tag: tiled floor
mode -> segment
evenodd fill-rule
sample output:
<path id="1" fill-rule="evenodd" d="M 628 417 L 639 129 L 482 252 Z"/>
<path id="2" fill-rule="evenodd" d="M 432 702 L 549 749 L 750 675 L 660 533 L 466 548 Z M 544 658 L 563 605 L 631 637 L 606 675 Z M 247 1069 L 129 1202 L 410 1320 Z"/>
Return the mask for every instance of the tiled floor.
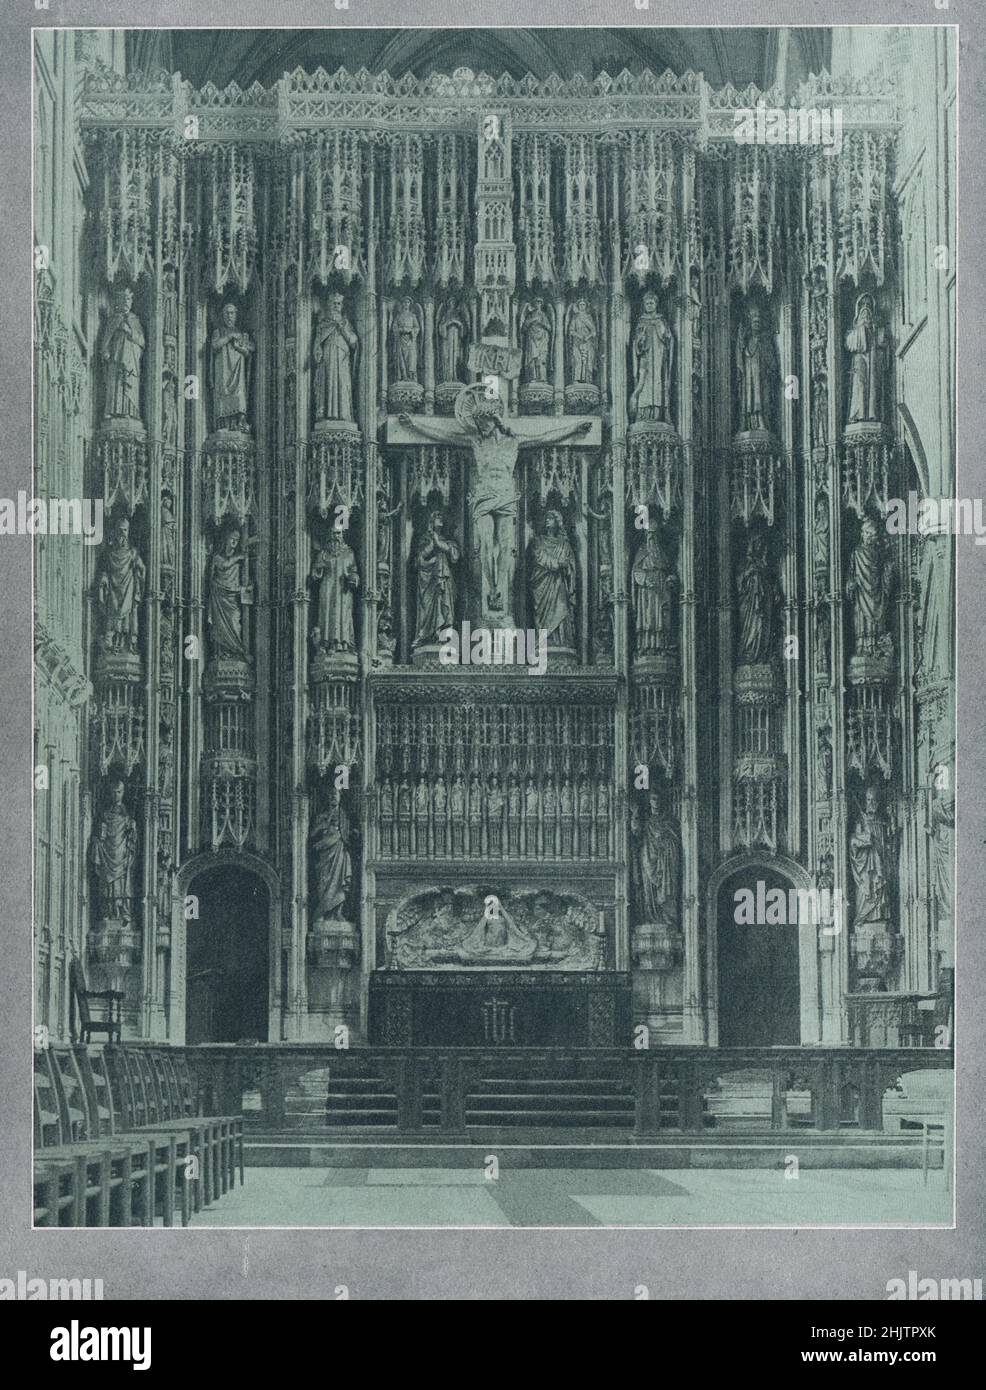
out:
<path id="1" fill-rule="evenodd" d="M 501 1162 L 499 1176 L 490 1179 L 482 1168 L 247 1168 L 246 1183 L 194 1218 L 195 1227 L 464 1226 L 674 1226 L 951 1225 L 953 1208 L 940 1171 L 930 1173 L 925 1187 L 919 1170 L 803 1170 L 795 1180 L 771 1170 L 517 1169 Z"/>

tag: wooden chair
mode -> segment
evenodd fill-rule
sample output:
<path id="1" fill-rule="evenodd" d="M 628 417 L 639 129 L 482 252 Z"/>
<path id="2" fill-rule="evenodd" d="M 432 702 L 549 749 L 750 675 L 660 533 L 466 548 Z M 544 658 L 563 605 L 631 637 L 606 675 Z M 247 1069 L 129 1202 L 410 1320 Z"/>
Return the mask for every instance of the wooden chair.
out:
<path id="1" fill-rule="evenodd" d="M 122 1009 L 123 993 L 115 990 L 92 991 L 87 988 L 83 966 L 78 957 L 73 957 L 70 966 L 70 980 L 76 1020 L 78 1041 L 87 1044 L 92 1041 L 94 1033 L 105 1033 L 109 1042 L 120 1042 L 122 1034 Z M 101 1019 L 93 1018 L 90 1009 L 90 1001 L 105 1005 L 105 1017 Z"/>

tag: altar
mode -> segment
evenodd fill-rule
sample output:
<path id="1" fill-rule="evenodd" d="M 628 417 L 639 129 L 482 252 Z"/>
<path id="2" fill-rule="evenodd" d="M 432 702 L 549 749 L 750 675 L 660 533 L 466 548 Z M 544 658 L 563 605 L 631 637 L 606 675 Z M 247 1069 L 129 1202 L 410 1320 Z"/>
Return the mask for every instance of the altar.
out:
<path id="1" fill-rule="evenodd" d="M 369 979 L 369 1042 L 379 1046 L 546 1046 L 550 1047 L 627 1046 L 631 1034 L 631 976 L 625 972 L 486 970 L 379 971 Z"/>

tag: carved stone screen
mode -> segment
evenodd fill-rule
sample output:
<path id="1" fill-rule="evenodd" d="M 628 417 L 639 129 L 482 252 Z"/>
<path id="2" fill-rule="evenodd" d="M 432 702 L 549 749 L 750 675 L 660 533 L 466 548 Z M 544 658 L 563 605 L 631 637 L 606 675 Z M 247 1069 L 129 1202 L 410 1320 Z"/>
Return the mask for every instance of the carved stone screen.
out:
<path id="1" fill-rule="evenodd" d="M 792 31 L 785 64 L 773 63 L 762 31 L 730 31 L 731 59 L 676 30 L 500 31 L 485 72 L 478 38 L 415 31 L 403 58 L 391 31 L 336 34 L 330 65 L 311 31 L 284 41 L 298 59 L 271 71 L 245 37 L 224 45 L 191 31 L 46 31 L 37 38 L 37 240 L 53 251 L 36 282 L 37 490 L 104 500 L 103 543 L 57 554 L 40 539 L 37 575 L 37 754 L 55 778 L 37 818 L 37 1009 L 55 1035 L 68 1032 L 71 955 L 83 960 L 90 988 L 122 991 L 124 1037 L 199 1042 L 410 1043 L 427 999 L 476 1000 L 458 1037 L 453 1007 L 433 1036 L 443 1043 L 793 1045 L 905 1043 L 922 1000 L 941 1013 L 952 975 L 952 539 L 899 521 L 899 499 L 952 495 L 951 48 L 943 29 L 850 31 Z M 742 930 L 737 904 L 759 891 L 799 902 L 772 939 Z M 201 913 L 226 923 L 206 941 Z"/>

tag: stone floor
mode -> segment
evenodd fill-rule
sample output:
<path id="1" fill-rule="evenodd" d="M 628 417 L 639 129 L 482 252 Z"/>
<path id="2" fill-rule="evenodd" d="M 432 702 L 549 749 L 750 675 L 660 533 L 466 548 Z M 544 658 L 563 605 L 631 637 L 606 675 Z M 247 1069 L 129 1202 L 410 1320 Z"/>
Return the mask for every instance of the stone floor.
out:
<path id="1" fill-rule="evenodd" d="M 952 1225 L 952 1204 L 940 1171 L 929 1173 L 926 1186 L 918 1169 L 802 1169 L 796 1180 L 774 1170 L 536 1169 L 514 1170 L 501 1162 L 499 1176 L 490 1179 L 481 1168 L 247 1168 L 246 1183 L 194 1218 L 194 1227 L 304 1227 L 747 1226 L 857 1226 Z"/>

